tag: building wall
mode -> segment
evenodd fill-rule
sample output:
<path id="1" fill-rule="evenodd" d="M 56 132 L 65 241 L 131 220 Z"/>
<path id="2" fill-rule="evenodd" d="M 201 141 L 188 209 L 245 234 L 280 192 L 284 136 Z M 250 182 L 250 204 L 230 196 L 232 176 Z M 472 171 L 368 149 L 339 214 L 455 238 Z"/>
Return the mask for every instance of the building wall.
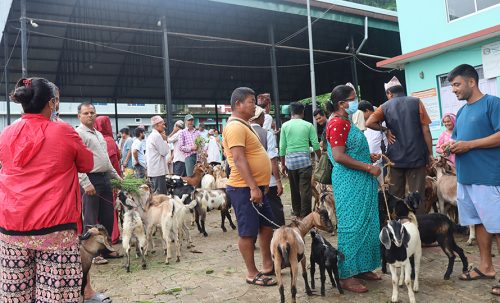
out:
<path id="1" fill-rule="evenodd" d="M 401 0 L 397 0 L 397 4 L 398 18 L 402 52 L 406 53 L 455 38 L 460 37 L 487 28 L 498 25 L 500 17 L 500 4 L 449 22 L 447 13 L 446 0 L 421 0 L 417 1 Z"/>

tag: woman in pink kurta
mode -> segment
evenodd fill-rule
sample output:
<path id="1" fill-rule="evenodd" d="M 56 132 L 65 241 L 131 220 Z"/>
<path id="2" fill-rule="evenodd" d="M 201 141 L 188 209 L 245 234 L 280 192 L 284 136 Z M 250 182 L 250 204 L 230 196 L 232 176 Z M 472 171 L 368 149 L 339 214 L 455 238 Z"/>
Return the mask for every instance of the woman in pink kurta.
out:
<path id="1" fill-rule="evenodd" d="M 442 132 L 438 139 L 436 146 L 436 152 L 446 157 L 451 162 L 455 165 L 455 154 L 451 154 L 447 148 L 449 142 L 450 142 L 453 131 L 455 124 L 456 118 L 454 114 L 450 113 L 446 113 L 442 118 L 442 122 L 446 129 L 446 130 Z"/>

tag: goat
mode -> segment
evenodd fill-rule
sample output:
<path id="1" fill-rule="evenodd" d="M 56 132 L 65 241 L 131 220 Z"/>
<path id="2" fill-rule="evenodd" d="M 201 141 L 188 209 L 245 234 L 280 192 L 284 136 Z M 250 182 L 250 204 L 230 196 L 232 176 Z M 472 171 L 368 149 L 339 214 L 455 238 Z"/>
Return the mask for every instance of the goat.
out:
<path id="1" fill-rule="evenodd" d="M 410 303 L 416 303 L 414 292 L 418 292 L 419 288 L 419 282 L 418 282 L 420 266 L 420 261 L 422 253 L 421 242 L 416 220 L 415 216 L 411 214 L 410 218 L 403 223 L 399 220 L 390 220 L 386 226 L 382 228 L 379 237 L 381 242 L 385 248 L 385 256 L 388 263 L 392 278 L 392 283 L 393 289 L 391 301 L 398 302 L 398 284 L 401 286 L 404 282 L 407 286 Z M 413 256 L 414 258 L 415 276 L 413 288 L 411 286 L 411 278 L 412 266 L 409 258 Z M 397 269 L 401 267 L 401 274 L 398 282 Z"/>
<path id="2" fill-rule="evenodd" d="M 224 170 L 223 166 L 220 165 L 216 165 L 213 170 L 214 170 L 215 184 L 215 188 L 218 189 L 224 189 L 226 188 L 226 184 L 228 179 L 225 171 Z"/>
<path id="3" fill-rule="evenodd" d="M 425 204 L 424 211 L 425 213 L 429 213 L 431 209 L 432 208 L 436 214 L 438 212 L 437 203 L 438 200 L 437 191 L 436 179 L 430 176 L 426 176 L 425 185 L 425 198 L 424 202 Z"/>
<path id="4" fill-rule="evenodd" d="M 425 244 L 431 244 L 437 241 L 439 245 L 448 258 L 448 266 L 444 276 L 445 281 L 449 279 L 454 267 L 455 256 L 454 252 L 458 253 L 463 265 L 462 272 L 467 272 L 468 268 L 468 261 L 464 253 L 463 249 L 458 246 L 455 241 L 453 232 L 454 230 L 454 224 L 446 215 L 434 213 L 432 214 L 416 215 L 421 242 Z M 398 204 L 394 212 L 397 218 L 407 218 L 417 209 L 421 199 L 420 195 L 416 192 L 408 195 L 407 199 Z"/>
<path id="5" fill-rule="evenodd" d="M 335 201 L 333 196 L 333 192 L 325 191 L 320 194 L 319 202 L 319 206 L 326 209 L 332 222 L 335 227 L 337 226 L 337 221 L 336 214 Z M 332 235 L 335 235 L 335 232 L 333 230 Z"/>
<path id="6" fill-rule="evenodd" d="M 307 295 L 313 295 L 308 283 L 306 267 L 306 260 L 304 256 L 305 249 L 304 236 L 309 232 L 312 227 L 316 227 L 320 229 L 329 232 L 333 232 L 333 226 L 329 218 L 328 213 L 325 209 L 316 209 L 300 221 L 295 220 L 287 226 L 282 226 L 274 231 L 270 247 L 280 294 L 282 303 L 285 301 L 282 275 L 281 270 L 290 266 L 291 278 L 291 286 L 292 302 L 296 302 L 296 283 L 298 275 L 298 262 L 301 262 L 302 268 L 302 275 L 304 279 L 306 291 Z"/>
<path id="7" fill-rule="evenodd" d="M 341 295 L 343 294 L 343 290 L 340 284 L 338 269 L 338 261 L 343 262 L 345 257 L 341 252 L 336 249 L 325 239 L 321 235 L 312 229 L 310 233 L 312 239 L 310 259 L 311 289 L 315 289 L 315 283 L 314 276 L 316 263 L 319 265 L 321 285 L 321 295 L 325 297 L 325 282 L 326 278 L 325 273 L 325 268 L 328 273 L 333 287 L 336 287 Z"/>
<path id="8" fill-rule="evenodd" d="M 433 165 L 437 177 L 436 188 L 437 195 L 439 202 L 439 212 L 446 215 L 447 214 L 456 223 L 458 222 L 456 214 L 457 206 L 457 178 L 453 166 L 450 165 L 445 157 L 440 157 Z M 471 245 L 475 239 L 475 229 L 474 225 L 469 225 L 469 238 L 466 244 Z M 450 213 L 450 207 L 453 212 L 454 213 Z"/>
<path id="9" fill-rule="evenodd" d="M 201 188 L 206 189 L 216 189 L 216 181 L 215 177 L 210 174 L 206 174 L 202 177 L 201 182 Z"/>
<path id="10" fill-rule="evenodd" d="M 118 195 L 118 202 L 124 206 L 125 212 L 123 221 L 122 234 L 122 245 L 125 251 L 127 259 L 126 262 L 126 271 L 130 273 L 130 245 L 133 238 L 137 239 L 136 249 L 137 255 L 141 257 L 142 264 L 142 268 L 145 269 L 146 267 L 146 260 L 144 255 L 144 251 L 146 244 L 146 236 L 144 226 L 140 214 L 137 210 L 138 206 L 133 204 L 133 200 L 129 199 L 126 194 L 121 190 Z"/>
<path id="11" fill-rule="evenodd" d="M 164 242 L 166 245 L 166 256 L 165 263 L 168 264 L 171 257 L 171 252 L 170 248 L 171 236 L 176 246 L 176 262 L 180 261 L 181 252 L 180 250 L 179 229 L 183 227 L 185 216 L 189 211 L 195 207 L 197 201 L 192 201 L 189 205 L 184 205 L 184 200 L 188 197 L 185 194 L 181 199 L 176 196 L 172 198 L 167 196 L 160 198 L 170 200 L 167 202 L 162 204 L 163 209 L 161 225 Z M 190 242 L 189 234 L 188 232 L 188 239 Z M 157 196 L 163 196 L 162 194 Z"/>
<path id="12" fill-rule="evenodd" d="M 183 177 L 181 177 L 185 183 L 186 183 L 195 187 L 199 187 L 203 176 L 205 172 L 205 170 L 202 165 L 202 164 L 199 163 L 194 166 L 193 173 L 191 176 Z"/>
<path id="13" fill-rule="evenodd" d="M 198 229 L 204 236 L 207 236 L 204 223 L 206 218 L 206 212 L 215 209 L 221 210 L 221 229 L 226 233 L 225 222 L 226 218 L 227 218 L 232 229 L 237 229 L 233 222 L 229 211 L 231 207 L 231 203 L 228 196 L 225 191 L 221 189 L 217 190 L 196 189 L 193 193 L 193 200 L 197 200 L 197 205 L 195 209 L 196 218 L 195 219 Z"/>
<path id="14" fill-rule="evenodd" d="M 91 226 L 86 226 L 86 232 L 79 237 L 80 243 L 80 251 L 82 267 L 83 277 L 81 289 L 81 295 L 83 298 L 85 286 L 86 288 L 88 274 L 92 264 L 92 260 L 102 252 L 106 250 L 113 252 L 116 250 L 111 246 L 109 236 L 104 226 L 98 224 Z"/>

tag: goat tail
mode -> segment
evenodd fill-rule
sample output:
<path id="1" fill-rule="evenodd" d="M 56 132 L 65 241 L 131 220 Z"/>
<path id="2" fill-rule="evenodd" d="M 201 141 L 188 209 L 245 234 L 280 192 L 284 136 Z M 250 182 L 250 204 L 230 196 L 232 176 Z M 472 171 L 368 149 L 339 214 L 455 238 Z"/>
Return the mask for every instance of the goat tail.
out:
<path id="1" fill-rule="evenodd" d="M 282 261 L 282 268 L 290 267 L 289 252 L 290 254 L 290 245 L 287 241 L 285 245 L 281 244 L 278 245 L 278 250 L 281 256 L 283 263 Z"/>
<path id="2" fill-rule="evenodd" d="M 413 212 L 410 212 L 408 215 L 408 219 L 418 227 L 418 222 L 416 216 Z"/>

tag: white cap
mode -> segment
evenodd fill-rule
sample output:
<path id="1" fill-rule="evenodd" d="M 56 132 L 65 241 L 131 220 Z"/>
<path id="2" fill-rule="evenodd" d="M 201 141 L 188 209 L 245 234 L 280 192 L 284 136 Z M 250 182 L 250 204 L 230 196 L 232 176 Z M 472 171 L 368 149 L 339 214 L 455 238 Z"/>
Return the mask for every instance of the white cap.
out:
<path id="1" fill-rule="evenodd" d="M 389 82 L 384 84 L 384 88 L 386 92 L 389 88 L 396 86 L 402 86 L 402 85 L 396 77 L 394 76 Z"/>

